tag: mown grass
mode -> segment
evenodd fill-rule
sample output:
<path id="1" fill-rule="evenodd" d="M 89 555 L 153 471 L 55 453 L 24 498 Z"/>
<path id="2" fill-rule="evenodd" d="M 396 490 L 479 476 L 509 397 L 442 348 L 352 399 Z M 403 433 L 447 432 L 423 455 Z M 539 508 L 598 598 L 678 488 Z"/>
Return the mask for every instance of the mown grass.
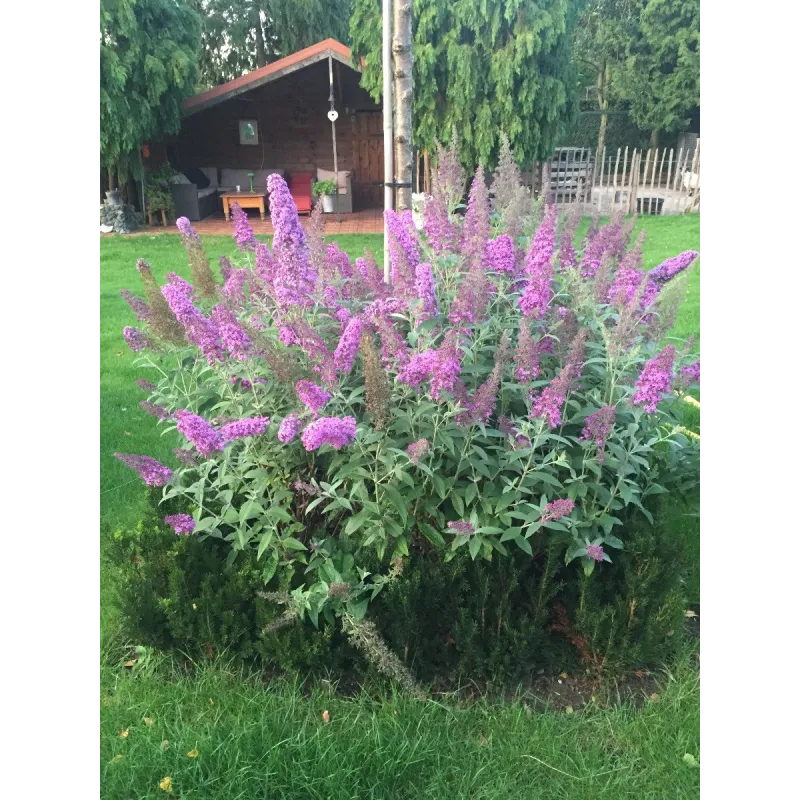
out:
<path id="1" fill-rule="evenodd" d="M 631 704 L 605 709 L 594 707 L 568 714 L 529 712 L 523 695 L 510 702 L 482 701 L 470 706 L 412 700 L 396 695 L 343 699 L 320 681 L 306 694 L 300 684 L 280 678 L 265 688 L 257 678 L 218 666 L 203 665 L 192 678 L 171 674 L 164 664 L 146 666 L 141 673 L 104 668 L 101 723 L 101 775 L 104 798 L 164 798 L 158 782 L 171 777 L 174 798 L 271 798 L 337 800 L 436 798 L 571 800 L 693 798 L 699 794 L 699 770 L 686 760 L 699 760 L 699 678 L 686 657 L 672 674 L 664 673 L 660 690 L 637 711 Z"/>
<path id="2" fill-rule="evenodd" d="M 630 704 L 612 708 L 575 709 L 575 714 L 529 713 L 522 697 L 513 702 L 482 702 L 467 708 L 453 703 L 419 702 L 396 696 L 373 697 L 368 691 L 348 700 L 334 694 L 325 682 L 314 683 L 310 692 L 286 679 L 263 681 L 217 664 L 200 664 L 191 677 L 176 671 L 172 659 L 140 658 L 133 670 L 122 668 L 111 601 L 113 590 L 105 575 L 101 600 L 104 653 L 101 676 L 101 761 L 103 798 L 318 798 L 328 800 L 372 798 L 587 798 L 691 798 L 699 796 L 699 770 L 686 760 L 699 759 L 699 681 L 692 653 L 687 650 L 665 676 L 657 697 L 638 711 Z M 138 519 L 145 497 L 139 479 L 112 457 L 115 451 L 149 454 L 171 464 L 173 443 L 137 405 L 144 396 L 134 383 L 137 377 L 153 377 L 137 367 L 120 334 L 124 325 L 137 323 L 118 293 L 124 287 L 141 294 L 135 263 L 139 256 L 149 261 L 159 281 L 171 270 L 188 278 L 188 269 L 179 236 L 105 237 L 101 243 L 101 521 L 103 532 Z M 648 268 L 685 249 L 699 249 L 699 217 L 641 218 L 636 227 L 648 230 L 643 260 Z M 697 556 L 688 590 L 693 603 L 699 601 L 699 522 L 692 509 L 674 509 L 672 528 Z M 699 334 L 699 268 L 695 266 L 674 335 Z M 382 261 L 381 235 L 337 236 L 338 243 L 354 257 L 368 247 Z M 235 246 L 228 236 L 203 239 L 213 265 L 221 254 L 233 255 Z M 689 407 L 688 424 L 699 431 L 699 414 Z M 165 792 L 158 783 L 170 776 L 173 790 Z M 330 722 L 321 719 L 328 709 Z"/>

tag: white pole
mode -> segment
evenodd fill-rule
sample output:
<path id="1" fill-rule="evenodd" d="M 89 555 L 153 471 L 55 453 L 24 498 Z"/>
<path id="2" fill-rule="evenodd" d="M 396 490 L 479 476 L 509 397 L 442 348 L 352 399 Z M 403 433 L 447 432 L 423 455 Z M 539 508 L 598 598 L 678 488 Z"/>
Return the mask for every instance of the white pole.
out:
<path id="1" fill-rule="evenodd" d="M 333 156 L 335 179 L 335 187 L 334 194 L 336 198 L 336 211 L 339 211 L 338 190 L 339 185 L 338 172 L 337 142 L 336 139 L 336 124 L 335 120 L 331 120 L 332 133 Z M 332 57 L 329 51 L 328 59 L 329 75 L 329 84 L 330 92 L 329 96 L 330 110 L 334 111 L 334 91 L 333 74 Z"/>
<path id="2" fill-rule="evenodd" d="M 384 157 L 384 210 L 393 209 L 393 190 L 390 184 L 393 182 L 393 121 L 392 98 L 391 44 L 392 32 L 391 28 L 392 12 L 392 0 L 382 0 L 382 59 L 383 81 L 383 115 Z M 388 242 L 388 236 L 384 221 L 384 279 L 387 284 L 391 282 Z"/>

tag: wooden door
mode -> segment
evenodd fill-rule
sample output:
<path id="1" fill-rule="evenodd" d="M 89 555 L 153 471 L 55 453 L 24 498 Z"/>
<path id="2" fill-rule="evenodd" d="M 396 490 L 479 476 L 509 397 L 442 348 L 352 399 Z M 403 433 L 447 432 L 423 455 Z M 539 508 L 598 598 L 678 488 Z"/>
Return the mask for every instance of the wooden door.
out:
<path id="1" fill-rule="evenodd" d="M 384 168 L 383 145 L 383 123 L 381 110 L 356 112 L 353 133 L 353 173 L 352 177 L 354 210 L 360 210 L 372 208 L 383 208 L 383 172 Z"/>

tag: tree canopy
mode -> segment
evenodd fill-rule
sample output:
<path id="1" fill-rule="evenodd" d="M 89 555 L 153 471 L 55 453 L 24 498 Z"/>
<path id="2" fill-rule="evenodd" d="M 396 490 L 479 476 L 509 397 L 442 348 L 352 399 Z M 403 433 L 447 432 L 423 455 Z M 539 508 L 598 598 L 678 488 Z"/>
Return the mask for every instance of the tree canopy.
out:
<path id="1" fill-rule="evenodd" d="M 687 125 L 689 112 L 699 105 L 700 51 L 700 0 L 641 0 L 641 9 L 635 34 L 629 46 L 622 76 L 626 98 L 630 104 L 631 117 L 636 124 L 655 133 L 676 131 Z"/>
<path id="2" fill-rule="evenodd" d="M 606 113 L 610 103 L 624 102 L 628 106 L 631 119 L 641 128 L 655 133 L 676 131 L 687 125 L 689 112 L 699 105 L 699 0 L 587 0 L 575 31 L 574 51 L 579 68 L 579 85 L 583 88 L 591 88 L 601 113 Z M 601 141 L 605 127 L 601 122 Z"/>
<path id="3" fill-rule="evenodd" d="M 185 0 L 101 0 L 100 43 L 101 75 L 100 94 L 100 137 L 101 163 L 108 168 L 125 161 L 127 156 L 139 148 L 141 141 L 179 130 L 181 102 L 195 90 L 201 29 L 201 19 Z"/>
<path id="4" fill-rule="evenodd" d="M 195 6 L 204 17 L 203 42 L 200 60 L 200 83 L 205 88 L 225 82 L 326 38 L 335 38 L 346 43 L 353 0 L 193 0 Z"/>
<path id="5" fill-rule="evenodd" d="M 496 162 L 500 144 L 500 132 L 505 130 L 518 161 L 524 165 L 549 156 L 558 136 L 577 113 L 576 74 L 572 58 L 573 29 L 579 4 L 572 0 L 496 0 L 490 4 L 483 0 L 413 0 L 413 74 L 414 80 L 413 119 L 414 139 L 416 145 L 433 150 L 436 139 L 449 143 L 454 125 L 459 135 L 462 159 L 467 166 L 481 162 L 491 167 Z M 381 95 L 381 0 L 355 0 L 350 32 L 354 58 L 365 57 L 366 64 L 361 83 L 377 101 Z"/>

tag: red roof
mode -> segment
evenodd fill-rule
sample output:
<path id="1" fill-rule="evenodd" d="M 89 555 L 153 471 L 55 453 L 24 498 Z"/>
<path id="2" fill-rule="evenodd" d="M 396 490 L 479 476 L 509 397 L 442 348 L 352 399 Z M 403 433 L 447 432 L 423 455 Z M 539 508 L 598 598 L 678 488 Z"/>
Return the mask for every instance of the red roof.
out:
<path id="1" fill-rule="evenodd" d="M 329 53 L 335 59 L 353 68 L 351 52 L 349 48 L 336 40 L 329 38 L 248 73 L 240 77 L 189 98 L 181 105 L 185 114 L 191 114 L 222 102 L 229 97 L 237 95 L 278 78 L 287 72 L 291 72 L 327 58 Z"/>

